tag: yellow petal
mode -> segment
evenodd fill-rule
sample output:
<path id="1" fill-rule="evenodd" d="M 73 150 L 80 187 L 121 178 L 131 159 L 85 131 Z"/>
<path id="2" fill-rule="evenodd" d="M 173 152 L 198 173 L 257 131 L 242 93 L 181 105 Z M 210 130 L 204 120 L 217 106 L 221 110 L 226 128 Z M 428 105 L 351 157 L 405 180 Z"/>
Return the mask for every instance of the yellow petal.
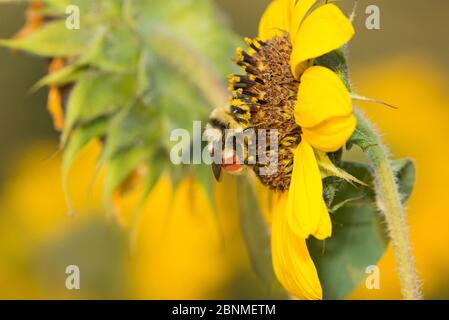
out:
<path id="1" fill-rule="evenodd" d="M 352 112 L 352 102 L 349 93 L 341 79 L 332 71 L 327 68 L 319 66 L 315 66 L 306 70 L 302 76 L 298 91 L 298 100 L 295 109 L 295 119 L 299 126 L 303 128 L 308 128 L 316 126 L 327 120 L 337 117 L 344 117 L 349 116 Z"/>
<path id="2" fill-rule="evenodd" d="M 53 119 L 53 123 L 56 130 L 62 131 L 64 128 L 64 113 L 62 104 L 62 100 L 61 93 L 59 87 L 52 84 L 49 88 L 48 100 L 47 104 L 47 108 Z"/>
<path id="3" fill-rule="evenodd" d="M 336 151 L 342 147 L 352 135 L 356 127 L 356 120 L 355 116 L 351 114 L 350 116 L 334 118 L 333 119 L 326 121 L 319 125 L 311 128 L 304 128 L 302 136 L 304 140 L 311 144 L 314 148 L 324 152 L 332 152 Z"/>
<path id="4" fill-rule="evenodd" d="M 293 45 L 295 44 L 297 33 L 299 29 L 300 25 L 304 19 L 306 15 L 310 10 L 317 0 L 298 0 L 294 6 L 292 20 L 290 30 L 290 36 L 292 44 Z"/>
<path id="5" fill-rule="evenodd" d="M 290 32 L 291 19 L 294 2 L 296 0 L 273 0 L 269 5 L 265 11 L 260 21 L 259 26 L 259 38 L 262 40 L 267 40 L 272 38 L 275 36 L 282 36 L 286 32 Z"/>
<path id="6" fill-rule="evenodd" d="M 322 216 L 329 215 L 323 199 L 323 187 L 320 173 L 313 149 L 304 139 L 296 149 L 294 153 L 294 164 L 290 186 L 288 194 L 288 199 L 286 211 L 287 219 L 290 227 L 298 237 L 307 238 L 310 234 L 320 239 L 328 238 L 331 234 L 330 218 Z"/>
<path id="7" fill-rule="evenodd" d="M 331 236 L 332 232 L 332 225 L 330 216 L 326 205 L 324 201 L 322 203 L 322 207 L 320 220 L 318 228 L 315 234 L 314 233 L 314 237 L 320 240 L 323 240 Z"/>
<path id="8" fill-rule="evenodd" d="M 296 71 L 296 67 L 301 65 L 304 61 L 318 57 L 341 47 L 353 37 L 354 33 L 354 29 L 348 18 L 343 14 L 339 8 L 332 4 L 328 4 L 320 7 L 315 10 L 308 16 L 305 19 L 300 26 L 295 37 L 299 41 L 295 41 L 291 57 L 291 64 L 292 72 L 297 78 L 301 75 Z"/>
<path id="9" fill-rule="evenodd" d="M 305 239 L 297 236 L 290 230 L 285 214 L 285 210 L 287 199 L 287 194 L 282 194 L 277 202 L 272 214 L 273 219 L 272 224 L 272 252 L 273 268 L 278 279 L 285 289 L 295 296 L 300 299 L 322 299 L 322 291 L 317 272 L 306 245 Z"/>

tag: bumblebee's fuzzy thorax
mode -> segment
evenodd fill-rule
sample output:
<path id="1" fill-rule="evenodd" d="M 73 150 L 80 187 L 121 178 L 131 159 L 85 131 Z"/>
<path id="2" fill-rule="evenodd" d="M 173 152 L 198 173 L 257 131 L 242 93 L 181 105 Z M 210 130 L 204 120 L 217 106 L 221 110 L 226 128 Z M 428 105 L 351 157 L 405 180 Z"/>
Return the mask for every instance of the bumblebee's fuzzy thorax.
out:
<path id="1" fill-rule="evenodd" d="M 251 54 L 239 49 L 237 51 L 236 63 L 247 73 L 243 75 L 234 75 L 230 77 L 230 88 L 233 94 L 231 105 L 231 112 L 235 120 L 245 128 L 264 129 L 268 132 L 274 129 L 278 130 L 278 171 L 272 175 L 261 175 L 259 170 L 265 166 L 258 163 L 252 168 L 262 183 L 273 189 L 283 191 L 289 188 L 293 164 L 293 149 L 301 142 L 301 128 L 295 123 L 294 110 L 296 103 L 299 83 L 292 74 L 290 66 L 290 57 L 292 49 L 288 35 L 274 38 L 264 42 L 256 40 L 246 39 L 246 41 L 251 48 Z"/>

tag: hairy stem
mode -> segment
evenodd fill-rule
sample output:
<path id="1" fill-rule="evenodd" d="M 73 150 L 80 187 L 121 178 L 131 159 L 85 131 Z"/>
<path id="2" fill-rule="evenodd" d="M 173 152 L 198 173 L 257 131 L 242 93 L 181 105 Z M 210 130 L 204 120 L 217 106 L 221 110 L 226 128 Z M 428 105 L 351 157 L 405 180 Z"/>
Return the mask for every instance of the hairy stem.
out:
<path id="1" fill-rule="evenodd" d="M 357 113 L 358 123 L 358 130 L 374 143 L 365 150 L 372 164 L 375 171 L 375 185 L 378 207 L 384 215 L 388 226 L 389 233 L 393 246 L 400 278 L 401 290 L 404 299 L 411 300 L 417 300 L 422 299 L 422 296 L 419 283 L 414 266 L 414 261 L 411 250 L 405 213 L 396 182 L 395 174 L 390 164 L 388 153 L 382 143 L 382 140 L 370 122 L 359 113 Z"/>

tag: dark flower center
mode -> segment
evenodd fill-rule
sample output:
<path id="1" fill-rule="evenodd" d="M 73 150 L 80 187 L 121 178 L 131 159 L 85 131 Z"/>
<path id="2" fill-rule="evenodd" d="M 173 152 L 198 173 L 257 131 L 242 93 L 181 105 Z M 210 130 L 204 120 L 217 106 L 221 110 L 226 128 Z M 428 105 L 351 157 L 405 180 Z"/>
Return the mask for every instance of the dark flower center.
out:
<path id="1" fill-rule="evenodd" d="M 301 141 L 301 128 L 295 123 L 294 110 L 296 103 L 299 83 L 294 77 L 290 68 L 290 58 L 292 49 L 288 35 L 273 38 L 265 42 L 258 40 L 245 39 L 251 48 L 251 54 L 239 49 L 237 51 L 236 63 L 245 71 L 245 75 L 231 75 L 230 80 L 230 89 L 233 95 L 231 103 L 231 111 L 234 118 L 243 128 L 256 130 L 265 129 L 268 137 L 271 130 L 277 130 L 278 138 L 278 169 L 276 173 L 269 175 L 262 175 L 260 170 L 269 165 L 257 162 L 253 167 L 254 171 L 264 185 L 276 190 L 284 191 L 289 188 L 293 166 L 293 151 Z M 270 152 L 268 150 L 258 151 L 259 152 Z"/>

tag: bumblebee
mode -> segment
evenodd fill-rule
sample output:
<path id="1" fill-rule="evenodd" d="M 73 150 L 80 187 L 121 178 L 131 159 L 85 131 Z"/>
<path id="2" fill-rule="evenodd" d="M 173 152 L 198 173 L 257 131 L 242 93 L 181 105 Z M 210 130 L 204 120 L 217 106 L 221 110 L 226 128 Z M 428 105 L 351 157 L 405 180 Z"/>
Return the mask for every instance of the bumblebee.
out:
<path id="1" fill-rule="evenodd" d="M 225 170 L 230 173 L 237 175 L 242 174 L 245 168 L 244 167 L 241 160 L 237 156 L 235 146 L 230 145 L 229 141 L 233 141 L 235 135 L 244 131 L 246 127 L 244 124 L 249 122 L 246 120 L 242 120 L 245 112 L 241 109 L 228 105 L 215 108 L 210 116 L 209 120 L 207 124 L 205 133 L 208 143 L 208 149 L 211 156 L 214 160 L 212 163 L 212 170 L 215 178 L 218 182 L 220 179 L 222 170 Z M 219 152 L 221 156 L 219 156 L 217 160 L 216 153 Z M 220 151 L 216 149 L 220 147 Z"/>

